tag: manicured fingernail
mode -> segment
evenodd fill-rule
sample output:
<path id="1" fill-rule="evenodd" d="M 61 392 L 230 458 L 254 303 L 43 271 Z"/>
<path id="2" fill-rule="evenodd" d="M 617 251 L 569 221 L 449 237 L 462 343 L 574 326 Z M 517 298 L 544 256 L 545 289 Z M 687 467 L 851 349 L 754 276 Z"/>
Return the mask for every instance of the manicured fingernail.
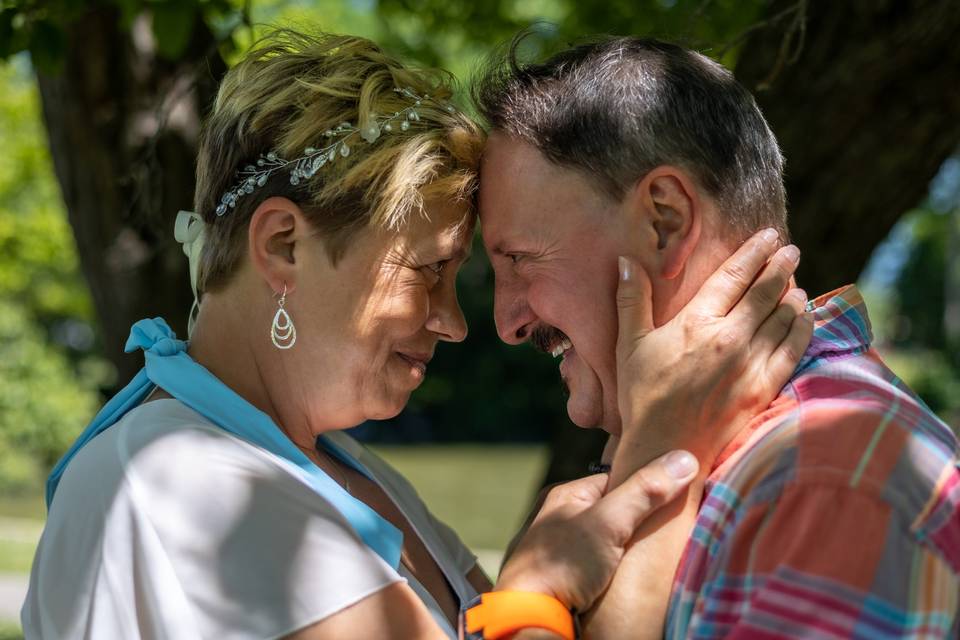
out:
<path id="1" fill-rule="evenodd" d="M 767 228 L 760 233 L 760 236 L 766 241 L 771 243 L 775 241 L 779 238 L 778 232 L 773 228 Z"/>
<path id="2" fill-rule="evenodd" d="M 681 450 L 677 450 L 669 453 L 663 458 L 663 463 L 668 474 L 674 478 L 680 480 L 685 479 L 697 471 L 698 465 L 696 460 L 693 455 L 688 452 Z"/>
<path id="3" fill-rule="evenodd" d="M 789 245 L 783 249 L 783 255 L 792 262 L 797 263 L 800 257 L 800 252 L 799 248 L 794 245 Z"/>
<path id="4" fill-rule="evenodd" d="M 630 262 L 627 258 L 623 256 L 619 256 L 618 260 L 619 264 L 620 276 L 621 280 L 625 281 L 629 281 L 632 276 L 632 268 Z"/>

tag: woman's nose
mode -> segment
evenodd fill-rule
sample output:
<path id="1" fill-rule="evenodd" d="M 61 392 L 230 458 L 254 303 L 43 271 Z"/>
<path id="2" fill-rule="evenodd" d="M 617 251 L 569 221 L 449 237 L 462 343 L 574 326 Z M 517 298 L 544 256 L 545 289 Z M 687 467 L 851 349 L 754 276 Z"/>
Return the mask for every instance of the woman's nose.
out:
<path id="1" fill-rule="evenodd" d="M 431 312 L 427 322 L 427 329 L 439 335 L 441 340 L 449 342 L 461 342 L 467 337 L 468 329 L 464 315 L 457 299 L 456 291 L 450 293 L 442 294 L 438 304 L 431 305 Z"/>

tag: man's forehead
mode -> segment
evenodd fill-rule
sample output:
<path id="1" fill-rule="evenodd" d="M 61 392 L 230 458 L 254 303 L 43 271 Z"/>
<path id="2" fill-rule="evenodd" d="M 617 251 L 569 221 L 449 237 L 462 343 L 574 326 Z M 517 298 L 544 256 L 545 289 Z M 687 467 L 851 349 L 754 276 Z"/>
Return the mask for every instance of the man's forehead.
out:
<path id="1" fill-rule="evenodd" d="M 576 170 L 556 165 L 530 144 L 502 134 L 491 134 L 480 177 L 479 211 L 481 231 L 488 248 L 542 234 L 549 229 L 568 226 L 583 216 L 593 220 L 599 209 L 606 209 L 607 204 L 585 176 Z"/>
<path id="2" fill-rule="evenodd" d="M 522 227 L 546 203 L 540 202 L 544 194 L 541 188 L 544 170 L 542 155 L 530 145 L 502 133 L 494 132 L 488 141 L 480 172 L 479 213 L 482 228 L 494 224 L 505 232 Z"/>
<path id="3" fill-rule="evenodd" d="M 498 182 L 515 185 L 534 180 L 558 177 L 560 168 L 550 161 L 533 145 L 525 141 L 494 130 L 488 138 L 482 158 L 480 174 L 482 191 L 484 175 Z"/>
<path id="4" fill-rule="evenodd" d="M 509 198 L 503 199 L 488 199 L 485 206 L 482 199 L 479 210 L 479 221 L 481 235 L 488 250 L 499 253 L 504 245 L 518 241 L 534 233 L 542 226 L 532 206 L 527 206 L 518 199 Z"/>

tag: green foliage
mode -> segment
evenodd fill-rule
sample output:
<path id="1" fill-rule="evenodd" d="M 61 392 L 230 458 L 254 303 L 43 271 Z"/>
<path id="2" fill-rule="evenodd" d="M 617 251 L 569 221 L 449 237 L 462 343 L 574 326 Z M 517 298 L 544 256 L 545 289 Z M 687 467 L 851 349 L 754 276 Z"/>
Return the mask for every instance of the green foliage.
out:
<path id="1" fill-rule="evenodd" d="M 894 323 L 891 339 L 902 352 L 896 356 L 894 369 L 937 414 L 956 427 L 960 427 L 960 345 L 955 336 L 949 336 L 946 322 L 948 291 L 957 284 L 955 274 L 952 281 L 948 265 L 958 263 L 958 257 L 950 253 L 958 251 L 956 232 L 951 227 L 959 222 L 960 210 L 955 210 L 960 196 L 960 165 L 952 159 L 953 170 L 942 171 L 932 186 L 929 200 L 925 207 L 909 212 L 902 222 L 911 232 L 905 261 L 894 284 L 893 305 Z"/>
<path id="2" fill-rule="evenodd" d="M 440 0 L 379 0 L 377 7 L 382 30 L 379 41 L 420 60 L 448 68 L 462 77 L 468 77 L 475 64 L 484 58 L 493 46 L 509 41 L 519 30 L 534 26 L 532 37 L 528 41 L 529 53 L 536 55 L 556 50 L 592 34 L 641 35 L 677 40 L 717 56 L 756 20 L 766 3 L 760 0 L 704 2 L 700 0 L 610 0 L 603 2 L 564 0 L 501 0 L 494 2 L 475 2 Z M 729 65 L 732 58 L 724 58 Z"/>
<path id="3" fill-rule="evenodd" d="M 129 28 L 136 16 L 148 9 L 152 14 L 152 28 L 159 54 L 169 60 L 177 60 L 186 49 L 196 25 L 202 21 L 221 24 L 225 17 L 242 15 L 242 9 L 228 0 L 103 0 L 95 3 L 84 0 L 5 0 L 0 6 L 0 61 L 22 51 L 29 51 L 34 65 L 43 72 L 56 74 L 61 68 L 66 47 L 66 25 L 79 18 L 83 12 L 91 10 L 113 11 L 122 26 Z"/>
<path id="4" fill-rule="evenodd" d="M 98 399 L 97 388 L 107 374 L 104 365 L 82 350 L 68 350 L 50 338 L 65 327 L 84 328 L 89 335 L 92 312 L 89 297 L 79 273 L 73 240 L 52 172 L 39 117 L 36 90 L 22 65 L 0 66 L 0 138 L 5 141 L 4 154 L 0 155 L 0 491 L 29 491 L 62 453 L 95 410 Z"/>
<path id="5" fill-rule="evenodd" d="M 593 33 L 648 35 L 678 40 L 716 56 L 735 51 L 739 36 L 755 23 L 766 2 L 761 0 L 704 2 L 700 0 L 610 0 L 606 2 L 562 0 L 501 0 L 494 2 L 475 2 L 464 0 L 360 0 L 326 4 L 322 8 L 291 0 L 261 0 L 255 3 L 238 0 L 101 0 L 95 4 L 78 0 L 5 0 L 0 5 L 0 60 L 26 49 L 36 66 L 47 73 L 59 70 L 65 49 L 65 26 L 93 7 L 114 11 L 120 24 L 128 29 L 138 15 L 149 12 L 159 54 L 170 61 L 182 56 L 198 23 L 204 22 L 224 45 L 224 52 L 242 50 L 265 25 L 282 24 L 345 32 L 371 37 L 394 51 L 425 64 L 444 66 L 465 79 L 493 45 L 506 42 L 520 30 L 538 24 L 528 42 L 533 54 L 553 50 Z M 236 28 L 243 24 L 256 26 L 242 32 Z M 723 57 L 730 64 L 732 56 Z"/>
<path id="6" fill-rule="evenodd" d="M 943 349 L 946 343 L 943 323 L 945 295 L 946 256 L 950 216 L 926 209 L 911 211 L 906 218 L 913 230 L 913 237 L 907 260 L 895 284 L 899 312 L 901 320 L 896 337 L 898 343 L 907 346 Z"/>
<path id="7" fill-rule="evenodd" d="M 960 428 L 960 377 L 943 352 L 915 349 L 883 354 L 887 364 L 915 393 L 921 397 L 931 410 L 955 428 Z"/>
<path id="8" fill-rule="evenodd" d="M 152 7 L 152 30 L 158 44 L 158 51 L 162 57 L 175 61 L 185 51 L 194 27 L 198 8 L 194 2 L 181 0 L 176 2 L 164 2 L 154 3 Z"/>
<path id="9" fill-rule="evenodd" d="M 44 471 L 53 465 L 95 410 L 97 401 L 96 388 L 76 377 L 66 357 L 47 342 L 45 334 L 31 323 L 28 312 L 20 305 L 0 298 L 0 421 L 0 484 L 0 488 L 23 490 L 35 485 L 37 470 Z"/>
<path id="10" fill-rule="evenodd" d="M 60 318 L 75 318 L 92 321 L 92 307 L 79 272 L 73 240 L 56 184 L 51 171 L 51 161 L 45 143 L 45 134 L 39 118 L 39 107 L 35 88 L 23 64 L 0 67 L 0 139 L 4 140 L 4 153 L 0 155 L 0 296 L 18 301 L 30 309 L 35 318 L 49 329 Z"/>
<path id="11" fill-rule="evenodd" d="M 60 68 L 65 47 L 65 35 L 62 24 L 77 17 L 85 4 L 80 0 L 56 0 L 50 1 L 28 0 L 8 0 L 2 4 L 3 9 L 0 18 L 0 60 L 25 50 L 29 51 L 34 65 L 43 71 L 54 72 Z"/>

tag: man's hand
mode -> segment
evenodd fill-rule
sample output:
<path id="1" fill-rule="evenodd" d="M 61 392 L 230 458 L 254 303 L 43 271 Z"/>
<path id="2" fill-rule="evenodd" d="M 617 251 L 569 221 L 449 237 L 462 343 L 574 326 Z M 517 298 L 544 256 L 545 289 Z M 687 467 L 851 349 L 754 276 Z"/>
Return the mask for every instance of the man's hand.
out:
<path id="1" fill-rule="evenodd" d="M 622 260 L 618 302 L 620 329 L 617 349 L 619 404 L 623 426 L 613 457 L 610 485 L 615 487 L 636 469 L 663 452 L 676 448 L 688 449 L 699 457 L 704 476 L 721 448 L 756 414 L 765 409 L 789 378 L 809 342 L 812 332 L 812 317 L 804 312 L 806 294 L 788 285 L 799 260 L 795 246 L 778 249 L 777 234 L 770 229 L 749 239 L 703 286 L 691 302 L 669 322 L 657 329 L 652 322 L 651 287 L 645 273 L 627 258 Z M 698 511 L 701 496 L 696 483 L 682 502 L 675 502 L 643 522 L 606 593 L 585 619 L 585 633 L 592 637 L 660 638 L 674 573 Z"/>
<path id="2" fill-rule="evenodd" d="M 769 230 L 754 235 L 705 282 L 696 296 L 670 321 L 659 328 L 653 326 L 650 281 L 629 257 L 621 257 L 621 277 L 618 291 L 619 335 L 617 348 L 619 404 L 624 429 L 614 459 L 612 481 L 614 486 L 638 466 L 661 452 L 682 447 L 696 454 L 705 468 L 750 418 L 766 408 L 790 377 L 810 340 L 813 327 L 811 314 L 805 313 L 806 293 L 788 286 L 799 261 L 799 250 L 791 245 L 777 250 L 776 233 Z"/>
<path id="3" fill-rule="evenodd" d="M 629 542 L 642 522 L 657 509 L 680 495 L 697 474 L 698 465 L 694 456 L 684 451 L 674 451 L 654 461 L 630 476 L 617 488 L 605 495 L 607 475 L 599 474 L 556 486 L 550 491 L 540 511 L 501 572 L 495 589 L 541 592 L 556 597 L 567 606 L 582 610 L 588 608 L 607 587 Z"/>

